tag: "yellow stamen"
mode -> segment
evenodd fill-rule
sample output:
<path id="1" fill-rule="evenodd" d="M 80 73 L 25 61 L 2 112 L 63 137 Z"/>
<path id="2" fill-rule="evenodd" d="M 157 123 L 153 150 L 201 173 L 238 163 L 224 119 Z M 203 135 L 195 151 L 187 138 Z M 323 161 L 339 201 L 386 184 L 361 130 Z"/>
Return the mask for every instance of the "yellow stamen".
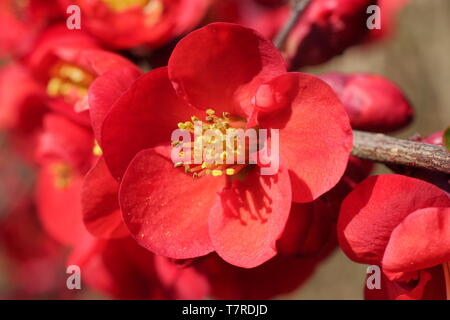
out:
<path id="1" fill-rule="evenodd" d="M 230 127 L 235 131 L 235 124 L 238 124 L 238 128 L 245 127 L 245 123 L 242 119 L 235 117 L 231 117 L 228 113 L 224 112 L 222 117 L 218 117 L 213 109 L 207 109 L 205 119 L 210 123 L 202 123 L 200 130 L 201 135 L 196 136 L 198 128 L 195 127 L 194 123 L 201 120 L 197 117 L 192 115 L 191 121 L 182 122 L 178 123 L 178 128 L 189 131 L 194 134 L 195 142 L 189 142 L 183 143 L 176 141 L 171 144 L 175 147 L 182 144 L 184 148 L 191 148 L 194 158 L 199 158 L 195 155 L 203 156 L 202 162 L 199 165 L 191 167 L 189 165 L 182 162 L 175 164 L 175 167 L 184 167 L 185 173 L 192 174 L 192 177 L 197 178 L 207 175 L 217 177 L 225 175 L 230 176 L 237 175 L 245 165 L 235 165 L 231 166 L 225 163 L 228 156 L 234 157 L 235 154 L 239 154 L 241 150 L 238 142 L 231 150 L 227 150 L 227 141 L 226 136 Z M 204 134 L 207 130 L 214 130 L 214 135 L 209 136 Z M 184 151 L 179 152 L 181 158 L 184 158 Z"/>
<path id="2" fill-rule="evenodd" d="M 96 140 L 93 148 L 93 154 L 96 156 L 101 156 L 103 154 L 102 150 L 97 141 Z"/>
<path id="3" fill-rule="evenodd" d="M 231 176 L 232 175 L 236 174 L 235 173 L 235 169 L 231 168 L 227 168 L 229 169 L 226 169 L 226 174 Z"/>
<path id="4" fill-rule="evenodd" d="M 216 169 L 211 171 L 211 175 L 215 177 L 220 176 L 222 176 L 223 172 L 224 171 Z"/>

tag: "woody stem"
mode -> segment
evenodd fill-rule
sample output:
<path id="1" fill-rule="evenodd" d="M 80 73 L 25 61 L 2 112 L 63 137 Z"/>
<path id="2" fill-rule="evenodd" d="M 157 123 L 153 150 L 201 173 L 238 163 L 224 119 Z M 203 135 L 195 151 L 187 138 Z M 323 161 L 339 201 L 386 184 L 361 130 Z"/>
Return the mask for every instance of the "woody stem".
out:
<path id="1" fill-rule="evenodd" d="M 280 50 L 284 47 L 286 41 L 289 35 L 297 23 L 300 17 L 308 5 L 312 0 L 292 0 L 292 10 L 290 16 L 284 25 L 280 30 L 273 41 L 275 46 Z"/>
<path id="2" fill-rule="evenodd" d="M 450 300 L 450 262 L 448 262 L 443 264 L 444 273 L 446 286 L 446 294 L 447 300 Z"/>
<path id="3" fill-rule="evenodd" d="M 354 130 L 353 135 L 354 137 L 352 155 L 359 158 L 387 164 L 404 166 L 430 170 L 450 174 L 450 153 L 444 147 L 422 143 L 400 139 L 384 135 L 365 132 Z"/>

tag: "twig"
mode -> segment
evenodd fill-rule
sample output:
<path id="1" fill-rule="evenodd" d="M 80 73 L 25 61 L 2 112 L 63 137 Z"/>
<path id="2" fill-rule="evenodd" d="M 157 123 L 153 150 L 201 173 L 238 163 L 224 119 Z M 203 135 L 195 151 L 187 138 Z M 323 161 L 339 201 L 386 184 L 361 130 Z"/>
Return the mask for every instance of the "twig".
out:
<path id="1" fill-rule="evenodd" d="M 274 45 L 280 50 L 282 49 L 285 43 L 287 38 L 297 23 L 300 17 L 304 10 L 311 1 L 312 0 L 293 0 L 292 9 L 291 15 L 282 28 L 276 36 L 274 40 Z"/>
<path id="2" fill-rule="evenodd" d="M 444 147 L 395 138 L 380 134 L 375 134 L 353 130 L 354 137 L 352 154 L 356 157 L 382 163 L 400 165 L 431 170 L 450 174 L 450 153 Z"/>

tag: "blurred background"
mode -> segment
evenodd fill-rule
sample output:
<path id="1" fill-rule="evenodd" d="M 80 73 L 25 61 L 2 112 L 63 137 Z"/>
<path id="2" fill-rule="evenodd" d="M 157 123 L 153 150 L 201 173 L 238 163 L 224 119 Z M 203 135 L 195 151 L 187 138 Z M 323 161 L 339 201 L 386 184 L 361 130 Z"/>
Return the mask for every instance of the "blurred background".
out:
<path id="1" fill-rule="evenodd" d="M 334 71 L 347 72 L 369 72 L 379 74 L 393 81 L 402 89 L 415 107 L 416 115 L 414 122 L 409 128 L 398 133 L 399 137 L 408 138 L 417 133 L 426 135 L 445 128 L 450 122 L 450 0 L 411 0 L 409 5 L 399 14 L 395 35 L 384 42 L 351 48 L 343 54 L 320 66 L 307 68 L 303 71 L 318 74 Z M 320 265 L 312 278 L 301 288 L 297 292 L 279 297 L 285 299 L 362 299 L 366 272 L 366 266 L 350 262 L 338 248 L 325 262 Z M 8 170 L 18 170 L 26 180 L 30 173 L 21 167 L 20 159 L 13 154 L 9 154 L 0 159 L 1 170 L 0 179 L 8 179 Z M 6 296 L 11 287 L 8 262 L 4 260 L 0 245 L 0 298 Z M 0 184 L 0 221 L 7 201 L 11 201 L 11 197 L 19 197 L 20 193 L 28 190 L 4 190 Z M 57 278 L 64 281 L 66 275 L 62 259 L 60 262 L 61 270 Z M 7 142 L 0 134 L 0 148 L 4 148 Z M 376 172 L 389 172 L 384 167 L 379 166 Z M 89 294 L 78 298 L 99 298 Z M 41 268 L 46 268 L 46 261 L 42 261 Z M 47 279 L 36 279 L 40 282 L 51 281 Z M 14 229 L 10 232 L 22 232 Z M 49 243 L 49 251 L 53 244 Z"/>

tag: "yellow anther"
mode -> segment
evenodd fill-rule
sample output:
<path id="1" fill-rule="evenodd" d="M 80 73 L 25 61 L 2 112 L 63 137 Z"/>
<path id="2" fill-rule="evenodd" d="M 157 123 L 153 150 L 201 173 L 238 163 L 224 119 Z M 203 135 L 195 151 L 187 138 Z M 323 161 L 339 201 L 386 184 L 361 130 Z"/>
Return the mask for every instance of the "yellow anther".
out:
<path id="1" fill-rule="evenodd" d="M 209 165 L 207 162 L 203 162 L 201 166 L 203 168 L 201 169 L 206 169 Z"/>
<path id="2" fill-rule="evenodd" d="M 182 130 L 186 129 L 185 128 L 185 124 L 180 122 L 179 124 L 178 122 L 178 128 Z"/>
<path id="3" fill-rule="evenodd" d="M 200 119 L 198 117 L 194 116 L 192 116 L 191 119 L 192 122 L 200 121 Z"/>
<path id="4" fill-rule="evenodd" d="M 229 169 L 226 169 L 226 175 L 230 175 L 230 176 L 235 174 L 235 169 L 231 168 L 227 168 Z"/>
<path id="5" fill-rule="evenodd" d="M 175 166 L 173 167 L 178 168 L 183 166 L 183 162 L 178 162 L 173 165 Z"/>
<path id="6" fill-rule="evenodd" d="M 221 176 L 223 173 L 223 171 L 218 169 L 213 170 L 211 171 L 211 175 L 217 177 L 217 176 Z"/>
<path id="7" fill-rule="evenodd" d="M 96 140 L 92 151 L 95 156 L 101 156 L 103 154 L 102 150 L 97 141 Z"/>
<path id="8" fill-rule="evenodd" d="M 63 81 L 59 78 L 51 78 L 47 85 L 47 94 L 50 96 L 56 96 L 60 93 L 59 92 L 62 82 Z"/>
<path id="9" fill-rule="evenodd" d="M 79 68 L 68 65 L 63 65 L 60 69 L 59 74 L 63 77 L 69 79 L 74 82 L 77 83 L 81 83 L 85 78 L 85 73 L 80 69 Z"/>
<path id="10" fill-rule="evenodd" d="M 206 112 L 207 115 L 210 116 L 214 115 L 215 113 L 216 112 L 212 109 L 207 109 Z"/>

